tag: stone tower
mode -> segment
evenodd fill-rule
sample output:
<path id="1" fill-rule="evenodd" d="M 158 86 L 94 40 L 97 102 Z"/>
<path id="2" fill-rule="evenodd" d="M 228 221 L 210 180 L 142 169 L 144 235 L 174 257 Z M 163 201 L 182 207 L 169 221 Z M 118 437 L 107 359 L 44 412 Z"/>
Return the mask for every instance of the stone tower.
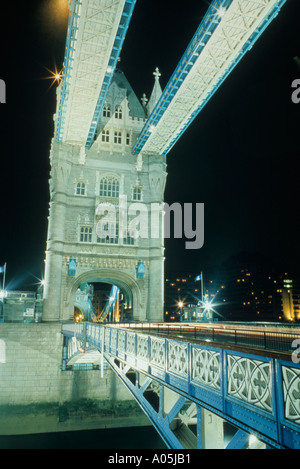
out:
<path id="1" fill-rule="evenodd" d="M 86 282 L 103 282 L 120 287 L 132 312 L 132 319 L 143 321 L 163 321 L 164 249 L 162 222 L 162 212 L 166 174 L 165 158 L 157 154 L 142 154 L 137 157 L 133 155 L 132 148 L 147 119 L 149 110 L 145 102 L 140 103 L 123 73 L 117 70 L 110 86 L 93 145 L 89 149 L 68 143 L 57 143 L 53 138 L 50 156 L 51 167 L 50 180 L 50 205 L 45 270 L 43 321 L 72 320 L 74 313 L 74 295 L 79 286 Z M 155 76 L 155 95 L 158 100 L 158 72 Z M 115 213 L 115 221 L 110 217 Z"/>

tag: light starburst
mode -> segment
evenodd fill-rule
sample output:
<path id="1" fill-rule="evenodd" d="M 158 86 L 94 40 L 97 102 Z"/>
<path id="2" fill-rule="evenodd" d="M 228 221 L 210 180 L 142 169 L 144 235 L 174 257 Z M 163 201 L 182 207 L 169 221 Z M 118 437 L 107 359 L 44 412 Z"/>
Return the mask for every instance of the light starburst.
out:
<path id="1" fill-rule="evenodd" d="M 58 84 L 60 83 L 63 76 L 62 69 L 59 71 L 55 65 L 54 71 L 49 69 L 46 67 L 45 66 L 46 70 L 50 73 L 50 76 L 45 77 L 45 79 L 53 80 L 50 86 L 50 89 L 55 83 Z"/>

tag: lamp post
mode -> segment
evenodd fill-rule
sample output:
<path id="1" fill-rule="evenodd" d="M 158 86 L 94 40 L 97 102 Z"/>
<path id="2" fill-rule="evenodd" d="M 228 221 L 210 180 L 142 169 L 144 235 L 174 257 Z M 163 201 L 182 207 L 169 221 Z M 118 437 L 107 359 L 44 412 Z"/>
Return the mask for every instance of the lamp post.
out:
<path id="1" fill-rule="evenodd" d="M 177 304 L 179 308 L 180 312 L 180 322 L 182 322 L 182 319 L 183 313 L 182 309 L 184 305 L 184 303 L 180 300 Z"/>

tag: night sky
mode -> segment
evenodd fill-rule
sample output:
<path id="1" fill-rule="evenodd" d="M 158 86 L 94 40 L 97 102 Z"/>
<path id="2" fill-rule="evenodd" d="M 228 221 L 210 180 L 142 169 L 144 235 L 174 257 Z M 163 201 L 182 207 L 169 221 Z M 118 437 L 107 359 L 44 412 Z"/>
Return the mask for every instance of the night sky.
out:
<path id="1" fill-rule="evenodd" d="M 166 202 L 205 203 L 205 246 L 197 251 L 186 251 L 184 247 L 185 240 L 166 240 L 166 271 L 203 271 L 242 251 L 259 252 L 282 264 L 284 269 L 299 275 L 300 258 L 299 247 L 299 174 L 297 163 L 300 155 L 299 144 L 300 104 L 294 104 L 291 99 L 293 79 L 300 78 L 300 69 L 293 58 L 300 55 L 300 0 L 288 0 L 280 13 L 227 79 L 167 156 L 168 176 L 165 197 Z M 6 81 L 8 103 L 0 105 L 1 143 L 1 199 L 0 266 L 7 262 L 7 289 L 30 288 L 43 275 L 49 196 L 49 152 L 53 129 L 53 114 L 55 110 L 55 86 L 50 87 L 51 81 L 43 79 L 49 75 L 47 69 L 62 68 L 67 20 L 66 9 L 67 0 L 24 1 L 17 9 L 14 4 L 2 6 L 0 40 L 0 78 Z M 164 88 L 208 7 L 208 1 L 192 0 L 175 9 L 172 0 L 138 0 L 121 56 L 120 66 L 139 98 L 145 93 L 149 97 L 154 83 L 153 72 L 158 65 L 161 75 L 161 84 Z"/>

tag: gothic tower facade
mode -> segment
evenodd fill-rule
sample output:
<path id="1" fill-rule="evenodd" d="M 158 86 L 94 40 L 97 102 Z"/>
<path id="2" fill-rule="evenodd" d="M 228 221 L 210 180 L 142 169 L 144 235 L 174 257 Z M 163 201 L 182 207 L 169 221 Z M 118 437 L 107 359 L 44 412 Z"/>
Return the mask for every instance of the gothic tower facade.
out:
<path id="1" fill-rule="evenodd" d="M 69 320 L 73 318 L 75 293 L 82 283 L 103 282 L 117 286 L 123 293 L 132 312 L 132 319 L 142 321 L 163 321 L 164 272 L 163 209 L 164 190 L 167 172 L 164 158 L 156 154 L 133 155 L 133 146 L 147 119 L 147 105 L 140 103 L 123 73 L 116 71 L 103 108 L 94 142 L 90 149 L 70 143 L 57 143 L 53 138 L 50 157 L 51 166 L 50 181 L 50 204 L 45 265 L 43 321 Z"/>

